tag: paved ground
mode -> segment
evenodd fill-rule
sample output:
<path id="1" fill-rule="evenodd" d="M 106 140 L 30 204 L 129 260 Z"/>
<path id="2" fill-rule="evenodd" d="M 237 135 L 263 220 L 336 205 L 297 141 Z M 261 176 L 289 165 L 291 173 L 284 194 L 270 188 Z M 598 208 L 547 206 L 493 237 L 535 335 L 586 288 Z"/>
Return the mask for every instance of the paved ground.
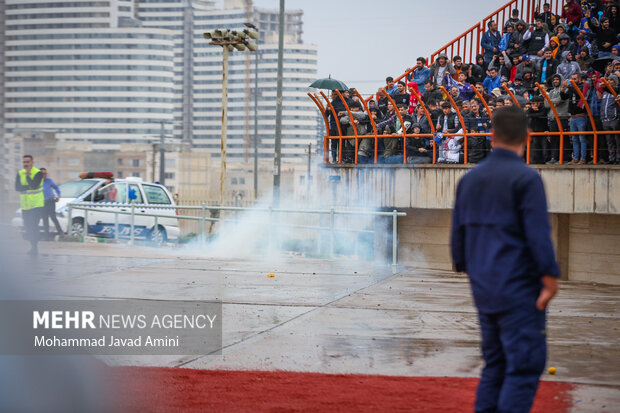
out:
<path id="1" fill-rule="evenodd" d="M 177 366 L 204 369 L 230 369 L 283 370 L 416 376 L 477 376 L 481 367 L 478 326 L 466 278 L 452 273 L 401 268 L 394 274 L 390 268 L 371 264 L 295 258 L 272 263 L 255 259 L 233 260 L 204 259 L 184 251 L 108 244 L 42 243 L 40 258 L 28 262 L 37 268 L 31 279 L 40 291 L 63 297 L 97 297 L 114 298 L 223 300 L 223 355 L 107 358 L 110 364 Z M 543 380 L 579 383 L 574 394 L 575 411 L 604 411 L 620 403 L 620 350 L 618 343 L 620 287 L 565 282 L 549 313 L 549 364 L 557 368 L 556 376 L 544 375 Z M 274 278 L 266 277 L 267 273 L 276 273 Z"/>

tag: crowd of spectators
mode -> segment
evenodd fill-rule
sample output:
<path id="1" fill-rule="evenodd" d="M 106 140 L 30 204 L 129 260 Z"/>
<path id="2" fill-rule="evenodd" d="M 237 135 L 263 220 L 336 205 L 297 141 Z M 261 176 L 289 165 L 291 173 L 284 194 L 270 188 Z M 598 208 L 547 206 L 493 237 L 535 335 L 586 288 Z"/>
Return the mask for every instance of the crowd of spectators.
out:
<path id="1" fill-rule="evenodd" d="M 357 148 L 357 163 L 373 163 L 376 149 L 380 163 L 403 163 L 405 151 L 408 163 L 432 163 L 434 154 L 437 163 L 464 163 L 464 133 L 489 133 L 492 125 L 492 112 L 499 107 L 518 103 L 527 113 L 531 132 L 558 132 L 558 122 L 544 92 L 553 103 L 566 136 L 562 149 L 558 135 L 532 136 L 530 161 L 534 164 L 557 164 L 562 150 L 564 163 L 583 164 L 592 162 L 594 149 L 598 151 L 598 164 L 620 164 L 620 134 L 598 135 L 598 148 L 594 148 L 592 135 L 571 135 L 570 132 L 587 131 L 618 131 L 620 116 L 618 101 L 601 78 L 618 92 L 620 85 L 620 18 L 618 4 L 614 1 L 593 0 L 580 2 L 566 0 L 560 16 L 551 13 L 549 4 L 536 11 L 534 21 L 529 23 L 522 20 L 516 8 L 500 32 L 495 21 L 490 21 L 480 43 L 483 53 L 476 56 L 475 62 L 465 63 L 461 57 L 439 54 L 430 67 L 424 58 L 418 57 L 415 68 L 407 68 L 408 76 L 397 82 L 387 76 L 386 83 L 368 103 L 368 112 L 354 90 L 341 92 L 352 113 L 351 118 L 337 92 L 332 92 L 331 101 L 334 111 L 327 109 L 331 136 L 338 136 L 338 122 L 343 135 L 354 136 L 352 119 L 359 135 L 374 134 L 370 118 L 375 122 L 378 135 L 388 135 L 377 140 L 377 149 L 374 138 L 359 138 Z M 474 163 L 482 161 L 491 149 L 489 136 L 467 136 L 467 162 Z M 338 140 L 332 139 L 330 149 L 332 162 L 352 163 L 355 159 L 355 139 L 342 140 L 342 155 Z M 596 124 L 591 126 L 585 103 L 572 85 L 572 79 L 585 97 Z M 407 138 L 404 145 L 403 133 L 428 135 Z"/>

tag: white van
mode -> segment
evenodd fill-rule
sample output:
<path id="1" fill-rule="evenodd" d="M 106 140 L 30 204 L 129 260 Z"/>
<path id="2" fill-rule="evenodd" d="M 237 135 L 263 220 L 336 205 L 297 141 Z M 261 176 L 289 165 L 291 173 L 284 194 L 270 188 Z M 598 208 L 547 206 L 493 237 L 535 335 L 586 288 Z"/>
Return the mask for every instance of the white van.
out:
<path id="1" fill-rule="evenodd" d="M 66 231 L 68 223 L 68 203 L 91 202 L 99 204 L 87 213 L 88 225 L 88 233 L 96 236 L 114 238 L 115 234 L 115 214 L 105 211 L 112 211 L 131 212 L 131 207 L 115 207 L 114 204 L 125 204 L 134 203 L 134 239 L 147 240 L 161 245 L 169 240 L 175 240 L 179 237 L 178 211 L 172 197 L 166 188 L 159 184 L 142 182 L 139 178 L 116 179 L 106 185 L 111 180 L 100 178 L 92 178 L 70 181 L 59 185 L 62 196 L 56 206 L 57 217 L 62 228 Z M 84 233 L 84 210 L 72 209 L 71 218 L 71 235 L 76 236 Z M 131 221 L 131 215 L 118 214 L 118 238 L 130 239 Z M 13 220 L 13 225 L 22 227 L 21 210 Z M 155 217 L 144 216 L 144 214 L 156 214 L 165 216 L 157 218 L 157 228 L 155 224 Z M 150 205 L 167 205 L 171 208 L 149 208 Z"/>

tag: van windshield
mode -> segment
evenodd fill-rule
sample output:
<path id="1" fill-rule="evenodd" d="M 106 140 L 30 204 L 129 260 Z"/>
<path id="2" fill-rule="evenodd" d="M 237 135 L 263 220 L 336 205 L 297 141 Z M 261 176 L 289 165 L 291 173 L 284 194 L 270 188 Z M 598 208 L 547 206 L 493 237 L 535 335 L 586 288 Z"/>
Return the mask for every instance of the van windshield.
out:
<path id="1" fill-rule="evenodd" d="M 81 180 L 77 181 L 72 181 L 64 183 L 59 186 L 62 198 L 76 198 L 78 197 L 87 191 L 93 186 L 99 182 L 98 180 Z"/>

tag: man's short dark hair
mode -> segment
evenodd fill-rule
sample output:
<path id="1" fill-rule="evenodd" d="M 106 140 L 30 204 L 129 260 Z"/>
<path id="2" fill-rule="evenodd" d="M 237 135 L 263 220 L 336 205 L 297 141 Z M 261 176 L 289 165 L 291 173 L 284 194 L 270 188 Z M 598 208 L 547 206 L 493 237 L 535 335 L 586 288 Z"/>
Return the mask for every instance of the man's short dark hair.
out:
<path id="1" fill-rule="evenodd" d="M 421 61 L 424 64 L 426 64 L 426 59 L 423 57 L 419 57 L 415 60 L 417 61 Z"/>
<path id="2" fill-rule="evenodd" d="M 496 22 L 494 20 L 490 20 L 487 25 L 489 29 L 490 27 L 491 29 L 492 24 Z"/>
<path id="3" fill-rule="evenodd" d="M 408 107 L 408 105 L 404 103 L 398 103 L 397 106 L 399 109 L 406 108 Z"/>
<path id="4" fill-rule="evenodd" d="M 510 145 L 520 145 L 526 141 L 528 134 L 527 126 L 528 120 L 524 111 L 516 106 L 505 106 L 498 109 L 493 113 L 493 134 L 498 141 Z"/>
<path id="5" fill-rule="evenodd" d="M 441 107 L 444 108 L 451 108 L 451 104 L 449 102 L 445 101 L 444 100 L 441 104 Z"/>
<path id="6" fill-rule="evenodd" d="M 24 155 L 23 154 L 23 158 L 30 158 L 28 159 L 33 160 L 33 156 L 28 154 Z"/>
<path id="7" fill-rule="evenodd" d="M 461 56 L 457 56 L 459 55 L 453 57 L 453 62 L 457 60 L 461 60 L 462 62 L 462 60 Z"/>
<path id="8" fill-rule="evenodd" d="M 402 81 L 400 81 L 397 83 L 403 86 L 406 87 L 406 86 L 405 82 L 401 80 Z"/>
<path id="9" fill-rule="evenodd" d="M 38 169 L 41 171 L 47 171 L 47 169 L 43 167 Z"/>
<path id="10" fill-rule="evenodd" d="M 497 73 L 497 69 L 494 67 L 492 67 L 487 70 L 492 71 L 496 71 Z"/>
<path id="11" fill-rule="evenodd" d="M 357 101 L 354 101 L 350 103 L 349 106 L 350 109 L 355 108 L 361 109 L 362 107 L 361 103 Z"/>
<path id="12" fill-rule="evenodd" d="M 438 104 L 436 103 L 438 103 L 436 99 L 430 99 L 428 103 L 429 106 L 433 106 Z"/>
<path id="13" fill-rule="evenodd" d="M 519 14 L 519 10 L 517 9 L 513 9 L 512 11 L 512 15 L 517 15 Z"/>
<path id="14" fill-rule="evenodd" d="M 483 82 L 476 82 L 475 84 L 476 86 L 481 85 L 479 86 L 484 86 Z"/>
<path id="15" fill-rule="evenodd" d="M 425 84 L 430 84 L 432 85 L 433 83 L 431 79 L 429 79 L 423 84 L 427 85 Z"/>
<path id="16" fill-rule="evenodd" d="M 386 78 L 386 82 L 392 82 L 394 80 L 393 77 L 389 76 L 387 77 Z"/>

